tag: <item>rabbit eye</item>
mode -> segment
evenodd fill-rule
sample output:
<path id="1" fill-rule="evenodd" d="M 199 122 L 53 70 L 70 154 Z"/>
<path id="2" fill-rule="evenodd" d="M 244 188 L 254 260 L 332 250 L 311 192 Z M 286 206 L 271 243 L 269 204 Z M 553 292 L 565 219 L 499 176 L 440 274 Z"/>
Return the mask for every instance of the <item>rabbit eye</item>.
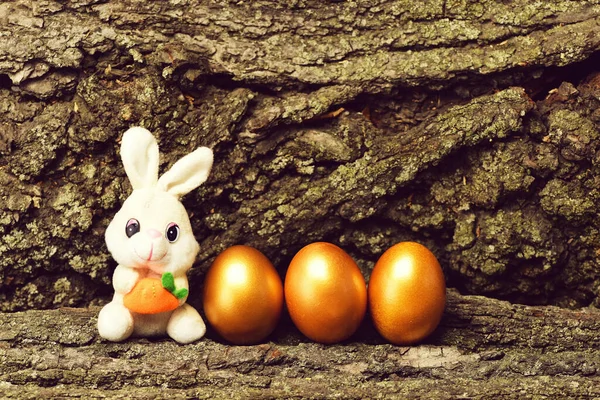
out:
<path id="1" fill-rule="evenodd" d="M 174 223 L 170 223 L 167 227 L 166 232 L 166 237 L 171 243 L 176 241 L 179 237 L 180 229 L 178 225 Z"/>
<path id="2" fill-rule="evenodd" d="M 132 236 L 140 231 L 140 225 L 138 220 L 132 218 L 128 220 L 125 231 L 128 238 L 132 237 Z"/>

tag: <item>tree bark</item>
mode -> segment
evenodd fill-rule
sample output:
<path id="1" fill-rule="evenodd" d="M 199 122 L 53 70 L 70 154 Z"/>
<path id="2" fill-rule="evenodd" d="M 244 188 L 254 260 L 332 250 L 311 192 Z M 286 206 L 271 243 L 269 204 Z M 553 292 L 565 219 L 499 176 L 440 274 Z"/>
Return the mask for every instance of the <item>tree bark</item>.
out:
<path id="1" fill-rule="evenodd" d="M 383 343 L 366 324 L 348 343 L 326 346 L 310 342 L 284 324 L 267 343 L 254 346 L 231 346 L 208 338 L 184 347 L 169 340 L 131 339 L 124 343 L 114 344 L 99 340 L 95 326 L 97 309 L 65 309 L 0 314 L 0 326 L 4 326 L 0 340 L 0 395 L 4 398 L 62 398 L 66 397 L 147 399 L 159 397 L 180 398 L 394 398 L 461 399 L 482 398 L 507 399 L 559 398 L 595 399 L 600 397 L 600 336 L 600 312 L 593 310 L 572 311 L 560 308 L 524 306 L 477 296 L 462 296 L 450 290 L 447 310 L 439 328 L 425 344 L 412 347 L 398 347 Z"/>
<path id="2" fill-rule="evenodd" d="M 600 284 L 598 213 L 598 78 L 591 73 L 598 55 L 600 6 L 591 1 L 427 2 L 417 7 L 394 1 L 251 3 L 184 1 L 150 4 L 128 1 L 87 1 L 61 2 L 20 0 L 0 4 L 0 174 L 0 261 L 1 309 L 10 310 L 96 304 L 107 299 L 113 265 L 104 245 L 102 232 L 130 190 L 117 155 L 119 137 L 130 125 L 144 125 L 158 136 L 164 155 L 163 168 L 199 145 L 210 145 L 217 154 L 210 182 L 184 199 L 203 249 L 191 277 L 197 287 L 214 256 L 235 242 L 256 246 L 272 259 L 282 275 L 294 252 L 311 241 L 325 240 L 340 244 L 356 258 L 366 277 L 379 255 L 398 240 L 417 240 L 429 246 L 442 261 L 450 285 L 465 291 L 530 303 L 550 303 L 573 307 L 597 303 Z"/>

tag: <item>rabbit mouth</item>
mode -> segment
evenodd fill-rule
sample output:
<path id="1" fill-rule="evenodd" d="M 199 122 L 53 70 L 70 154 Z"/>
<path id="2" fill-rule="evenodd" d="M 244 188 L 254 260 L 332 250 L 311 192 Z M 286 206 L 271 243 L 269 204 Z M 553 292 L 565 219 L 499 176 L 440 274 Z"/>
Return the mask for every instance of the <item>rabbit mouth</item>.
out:
<path id="1" fill-rule="evenodd" d="M 150 261 L 159 261 L 164 258 L 167 253 L 168 252 L 165 252 L 161 254 L 154 251 L 154 246 L 151 246 L 149 250 L 146 255 L 141 255 L 134 247 L 134 251 L 137 256 L 138 257 L 142 260 L 147 262 Z"/>

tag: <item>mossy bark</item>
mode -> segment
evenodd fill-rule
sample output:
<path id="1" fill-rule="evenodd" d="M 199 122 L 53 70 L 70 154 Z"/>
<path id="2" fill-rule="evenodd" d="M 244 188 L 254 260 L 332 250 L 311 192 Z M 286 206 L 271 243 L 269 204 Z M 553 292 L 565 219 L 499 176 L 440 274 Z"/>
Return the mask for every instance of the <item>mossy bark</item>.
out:
<path id="1" fill-rule="evenodd" d="M 200 287 L 204 273 L 217 253 L 238 242 L 256 246 L 270 257 L 283 275 L 292 254 L 310 241 L 325 240 L 340 244 L 357 259 L 366 276 L 380 253 L 400 240 L 417 240 L 429 246 L 441 260 L 450 284 L 462 290 L 524 302 L 577 306 L 597 304 L 600 284 L 598 212 L 598 111 L 600 78 L 592 74 L 600 39 L 600 6 L 591 1 L 427 2 L 417 7 L 402 1 L 251 3 L 178 1 L 147 4 L 129 1 L 5 2 L 0 6 L 0 135 L 0 307 L 7 310 L 95 304 L 109 296 L 113 264 L 103 243 L 103 230 L 130 190 L 118 158 L 118 138 L 130 125 L 144 125 L 157 135 L 164 153 L 163 168 L 199 145 L 213 146 L 217 158 L 209 183 L 185 198 L 202 250 L 192 274 L 192 289 Z"/>

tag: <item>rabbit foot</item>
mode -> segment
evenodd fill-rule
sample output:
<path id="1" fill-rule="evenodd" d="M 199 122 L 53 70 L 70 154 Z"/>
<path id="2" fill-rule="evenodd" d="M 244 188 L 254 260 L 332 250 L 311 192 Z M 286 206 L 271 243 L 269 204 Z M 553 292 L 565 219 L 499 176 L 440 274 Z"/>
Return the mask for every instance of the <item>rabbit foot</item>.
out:
<path id="1" fill-rule="evenodd" d="M 171 338 L 180 343 L 185 344 L 191 343 L 203 337 L 206 331 L 206 327 L 204 322 L 198 311 L 188 304 L 184 304 L 173 312 L 167 326 L 167 333 Z"/>
<path id="2" fill-rule="evenodd" d="M 120 304 L 112 302 L 102 308 L 98 317 L 98 330 L 101 337 L 110 341 L 117 342 L 127 339 L 133 333 L 134 323 L 133 318 L 130 311 Z"/>

